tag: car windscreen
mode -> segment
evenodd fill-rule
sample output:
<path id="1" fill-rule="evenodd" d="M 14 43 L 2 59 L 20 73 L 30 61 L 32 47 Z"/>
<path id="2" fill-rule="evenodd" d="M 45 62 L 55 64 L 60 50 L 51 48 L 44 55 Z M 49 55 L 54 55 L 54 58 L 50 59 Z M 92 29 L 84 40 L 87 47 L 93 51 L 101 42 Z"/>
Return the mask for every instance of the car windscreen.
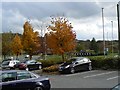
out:
<path id="1" fill-rule="evenodd" d="M 71 64 L 75 61 L 77 60 L 75 59 L 71 59 L 67 61 L 63 64 L 66 65 Z"/>

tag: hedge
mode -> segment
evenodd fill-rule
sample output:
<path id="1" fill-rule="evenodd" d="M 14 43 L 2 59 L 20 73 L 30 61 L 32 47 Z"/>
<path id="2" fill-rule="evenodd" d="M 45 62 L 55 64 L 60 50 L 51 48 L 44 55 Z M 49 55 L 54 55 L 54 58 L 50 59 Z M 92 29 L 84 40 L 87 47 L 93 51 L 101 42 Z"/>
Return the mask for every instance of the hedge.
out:
<path id="1" fill-rule="evenodd" d="M 92 65 L 93 69 L 120 69 L 120 58 L 116 57 L 118 58 L 112 57 L 114 58 L 109 57 L 111 58 L 97 57 L 93 57 L 89 59 L 92 61 Z"/>
<path id="2" fill-rule="evenodd" d="M 119 58 L 117 57 L 105 57 L 101 56 L 103 57 L 95 56 L 93 57 L 87 57 L 92 61 L 92 65 L 93 69 L 117 69 L 118 70 L 119 69 L 120 71 L 120 56 Z M 57 71 L 58 69 L 58 65 L 64 62 L 60 59 L 51 59 L 49 60 L 38 60 L 42 63 L 43 67 L 43 71 L 48 72 Z"/>

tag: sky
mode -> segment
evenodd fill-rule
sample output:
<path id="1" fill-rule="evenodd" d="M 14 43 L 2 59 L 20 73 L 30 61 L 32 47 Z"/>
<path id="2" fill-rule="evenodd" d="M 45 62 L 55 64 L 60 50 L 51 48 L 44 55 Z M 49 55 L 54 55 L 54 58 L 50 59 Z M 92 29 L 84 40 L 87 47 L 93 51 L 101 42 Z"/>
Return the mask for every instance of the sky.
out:
<path id="1" fill-rule="evenodd" d="M 8 32 L 11 31 L 15 33 L 23 33 L 23 26 L 25 22 L 26 21 L 30 21 L 31 25 L 32 25 L 34 30 L 39 32 L 40 35 L 46 32 L 47 32 L 46 25 L 47 27 L 50 23 L 50 16 L 55 17 L 59 17 L 63 16 L 67 18 L 72 25 L 73 27 L 73 31 L 77 32 L 76 33 L 76 38 L 80 40 L 90 40 L 94 37 L 97 40 L 103 40 L 103 32 L 102 13 L 102 8 L 105 8 L 103 9 L 104 21 L 104 30 L 105 40 L 112 40 L 112 33 L 113 35 L 113 39 L 116 40 L 118 39 L 117 18 L 117 2 L 118 4 L 119 0 L 105 0 L 107 1 L 99 0 L 74 0 L 74 2 L 69 0 L 60 1 L 58 0 L 34 0 L 17 0 L 19 1 L 11 0 L 2 0 L 2 2 L 0 2 L 0 12 L 2 12 L 0 15 L 0 33 L 4 32 Z M 112 29 L 112 25 L 111 21 L 113 21 L 113 27 Z M 41 34 L 41 29 L 44 30 Z M 112 32 L 113 29 L 113 34 Z"/>

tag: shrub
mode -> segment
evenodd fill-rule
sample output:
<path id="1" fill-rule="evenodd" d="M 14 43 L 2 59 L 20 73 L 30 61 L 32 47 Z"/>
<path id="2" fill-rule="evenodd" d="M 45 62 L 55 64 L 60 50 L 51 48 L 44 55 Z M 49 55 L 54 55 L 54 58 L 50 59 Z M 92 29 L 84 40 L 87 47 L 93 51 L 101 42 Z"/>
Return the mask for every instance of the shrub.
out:
<path id="1" fill-rule="evenodd" d="M 92 62 L 93 69 L 97 69 L 95 68 L 99 69 L 97 68 L 102 69 L 120 69 L 120 58 L 113 58 L 115 57 L 111 58 L 104 58 L 96 57 L 94 58 L 90 58 Z"/>
<path id="2" fill-rule="evenodd" d="M 63 62 L 61 56 L 55 55 L 48 55 L 47 58 L 47 60 L 37 60 L 42 63 L 43 68 L 51 66 L 51 65 L 60 64 Z"/>
<path id="3" fill-rule="evenodd" d="M 58 64 L 54 65 L 53 65 L 49 67 L 43 68 L 43 72 L 53 72 L 58 71 L 59 64 L 58 66 Z"/>

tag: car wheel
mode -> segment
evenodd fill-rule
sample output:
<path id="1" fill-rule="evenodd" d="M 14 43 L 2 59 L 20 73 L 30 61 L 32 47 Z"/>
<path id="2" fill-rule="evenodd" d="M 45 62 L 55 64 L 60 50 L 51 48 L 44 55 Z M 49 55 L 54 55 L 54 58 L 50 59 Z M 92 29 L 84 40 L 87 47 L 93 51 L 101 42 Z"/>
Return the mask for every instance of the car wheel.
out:
<path id="1" fill-rule="evenodd" d="M 93 70 L 92 69 L 91 63 L 89 63 L 88 68 L 89 71 Z"/>
<path id="2" fill-rule="evenodd" d="M 43 88 L 39 86 L 37 88 L 36 86 L 34 90 L 43 90 Z"/>
<path id="3" fill-rule="evenodd" d="M 25 70 L 28 71 L 29 71 L 29 68 L 27 66 Z"/>
<path id="4" fill-rule="evenodd" d="M 73 68 L 71 68 L 70 71 L 70 73 L 73 73 L 71 74 L 75 73 L 75 69 Z"/>

